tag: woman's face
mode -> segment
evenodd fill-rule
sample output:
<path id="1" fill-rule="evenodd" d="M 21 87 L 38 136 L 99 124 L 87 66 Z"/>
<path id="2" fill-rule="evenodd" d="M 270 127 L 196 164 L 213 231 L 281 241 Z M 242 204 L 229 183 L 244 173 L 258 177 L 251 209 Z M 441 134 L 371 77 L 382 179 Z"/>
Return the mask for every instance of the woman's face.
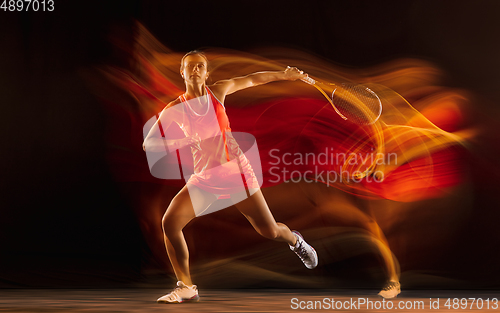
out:
<path id="1" fill-rule="evenodd" d="M 197 84 L 204 84 L 210 73 L 207 70 L 207 63 L 204 57 L 194 54 L 189 56 L 185 57 L 183 63 L 183 67 L 181 71 L 181 75 L 185 81 L 190 83 Z"/>

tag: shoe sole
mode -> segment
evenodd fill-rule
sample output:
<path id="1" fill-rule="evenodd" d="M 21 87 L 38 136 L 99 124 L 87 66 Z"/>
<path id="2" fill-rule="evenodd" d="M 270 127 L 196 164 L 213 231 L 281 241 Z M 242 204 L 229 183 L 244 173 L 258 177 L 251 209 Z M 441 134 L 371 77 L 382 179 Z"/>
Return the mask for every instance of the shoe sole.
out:
<path id="1" fill-rule="evenodd" d="M 392 296 L 387 296 L 381 295 L 380 293 L 377 295 L 385 299 L 393 299 L 397 297 L 401 292 L 399 290 L 398 293 Z"/>
<path id="2" fill-rule="evenodd" d="M 318 259 L 317 254 L 315 250 L 312 246 L 310 246 L 312 249 L 314 253 L 315 257 L 316 261 L 317 260 L 315 264 L 311 267 L 307 267 L 306 265 L 306 268 L 311 269 L 313 269 L 317 267 L 318 263 Z"/>
<path id="3" fill-rule="evenodd" d="M 193 302 L 199 302 L 200 297 L 198 296 L 200 295 L 196 295 L 193 297 L 188 299 L 184 299 L 181 301 L 171 302 L 163 300 L 157 301 L 157 303 L 164 304 L 177 304 Z"/>

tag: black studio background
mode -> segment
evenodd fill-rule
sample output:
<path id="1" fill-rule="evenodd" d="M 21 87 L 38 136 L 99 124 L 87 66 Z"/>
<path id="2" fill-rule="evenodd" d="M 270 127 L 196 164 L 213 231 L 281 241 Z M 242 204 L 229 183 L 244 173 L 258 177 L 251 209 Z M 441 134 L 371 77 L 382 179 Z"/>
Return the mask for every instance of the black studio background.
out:
<path id="1" fill-rule="evenodd" d="M 186 51 L 201 47 L 221 47 L 246 51 L 263 46 L 284 46 L 308 51 L 345 66 L 363 67 L 402 57 L 417 57 L 431 61 L 447 73 L 446 85 L 471 90 L 476 97 L 477 117 L 488 131 L 481 137 L 476 152 L 483 156 L 483 162 L 473 165 L 480 169 L 473 179 L 475 196 L 474 207 L 482 211 L 470 223 L 469 233 L 458 239 L 471 253 L 464 260 L 477 266 L 473 254 L 488 248 L 483 243 L 486 237 L 491 247 L 483 257 L 498 260 L 499 231 L 495 224 L 499 216 L 496 202 L 498 167 L 491 167 L 499 155 L 496 119 L 499 115 L 500 25 L 500 1 L 232 1 L 138 1 L 55 1 L 55 12 L 0 12 L 0 145 L 2 149 L 0 164 L 0 287 L 89 287 L 126 286 L 141 279 L 141 266 L 146 245 L 129 204 L 120 193 L 105 161 L 105 144 L 102 134 L 106 127 L 102 107 L 77 74 L 79 68 L 99 63 L 130 64 L 128 57 L 116 54 L 107 34 L 114 31 L 125 41 L 132 41 L 134 20 L 138 19 L 166 46 L 176 51 Z M 498 271 L 487 285 L 498 285 Z M 483 169 L 493 175 L 481 174 Z"/>

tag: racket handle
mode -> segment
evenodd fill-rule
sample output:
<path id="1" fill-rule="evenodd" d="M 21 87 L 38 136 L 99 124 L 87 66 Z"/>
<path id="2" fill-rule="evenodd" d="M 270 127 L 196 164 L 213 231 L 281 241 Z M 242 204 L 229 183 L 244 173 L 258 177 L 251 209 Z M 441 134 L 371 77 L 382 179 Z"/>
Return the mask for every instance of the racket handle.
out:
<path id="1" fill-rule="evenodd" d="M 302 81 L 311 85 L 313 85 L 317 82 L 313 79 L 314 78 L 308 77 L 301 79 Z"/>

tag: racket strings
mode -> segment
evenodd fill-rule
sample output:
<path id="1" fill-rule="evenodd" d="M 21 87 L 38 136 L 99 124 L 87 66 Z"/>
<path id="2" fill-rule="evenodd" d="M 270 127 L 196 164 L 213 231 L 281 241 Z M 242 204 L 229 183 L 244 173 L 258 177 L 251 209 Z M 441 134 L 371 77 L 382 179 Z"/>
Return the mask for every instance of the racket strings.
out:
<path id="1" fill-rule="evenodd" d="M 377 120 L 381 113 L 381 105 L 380 100 L 373 91 L 363 86 L 357 85 L 342 84 L 337 86 L 336 90 L 332 94 L 333 105 L 338 109 L 344 117 L 353 122 L 359 124 L 370 124 Z"/>

